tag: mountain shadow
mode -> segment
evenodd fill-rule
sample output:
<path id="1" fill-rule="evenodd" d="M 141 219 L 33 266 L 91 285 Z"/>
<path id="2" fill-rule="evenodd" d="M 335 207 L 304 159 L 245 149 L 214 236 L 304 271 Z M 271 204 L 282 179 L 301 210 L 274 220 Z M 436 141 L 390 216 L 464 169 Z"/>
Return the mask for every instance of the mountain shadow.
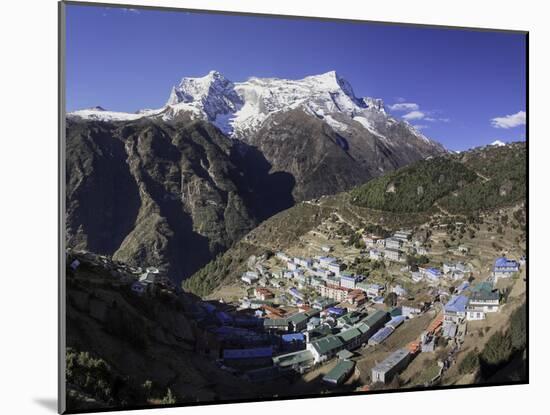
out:
<path id="1" fill-rule="evenodd" d="M 236 141 L 232 149 L 232 159 L 245 170 L 246 184 L 249 190 L 247 197 L 247 201 L 258 221 L 261 222 L 281 211 L 285 210 L 291 207 L 295 204 L 295 200 L 293 196 L 293 192 L 296 182 L 294 176 L 290 173 L 282 171 L 278 171 L 272 172 L 272 165 L 257 147 L 241 142 Z"/>

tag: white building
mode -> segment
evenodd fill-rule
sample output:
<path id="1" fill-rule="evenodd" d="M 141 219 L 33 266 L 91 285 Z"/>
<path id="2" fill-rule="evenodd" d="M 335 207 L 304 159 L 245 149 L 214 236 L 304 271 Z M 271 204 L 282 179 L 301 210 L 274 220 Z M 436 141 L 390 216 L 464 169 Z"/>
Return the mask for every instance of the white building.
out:
<path id="1" fill-rule="evenodd" d="M 403 243 L 400 239 L 391 238 L 387 238 L 385 241 L 385 247 L 391 249 L 398 250 L 402 247 Z"/>
<path id="2" fill-rule="evenodd" d="M 324 297 L 335 300 L 335 301 L 339 302 L 343 301 L 347 298 L 348 290 L 340 288 L 320 285 L 322 286 L 317 287 L 321 296 Z"/>
<path id="3" fill-rule="evenodd" d="M 336 259 L 332 257 L 320 257 L 319 260 L 319 266 L 323 268 L 328 269 L 328 266 L 332 263 L 336 262 Z"/>
<path id="4" fill-rule="evenodd" d="M 462 295 L 452 296 L 448 303 L 444 307 L 444 322 L 460 323 L 466 316 L 466 309 L 468 302 L 468 298 Z"/>
<path id="5" fill-rule="evenodd" d="M 406 242 L 411 239 L 412 233 L 412 231 L 408 230 L 401 230 L 394 233 L 393 238 L 400 240 L 403 242 Z"/>
<path id="6" fill-rule="evenodd" d="M 383 238 L 381 236 L 375 235 L 366 235 L 368 236 L 364 236 L 363 239 L 364 242 L 367 247 L 373 247 L 377 245 L 378 241 L 382 240 L 383 242 Z"/>
<path id="7" fill-rule="evenodd" d="M 498 278 L 506 278 L 511 276 L 517 272 L 519 272 L 520 266 L 518 262 L 514 260 L 508 259 L 504 257 L 496 259 L 493 270 L 493 275 L 498 281 Z"/>
<path id="8" fill-rule="evenodd" d="M 401 262 L 405 259 L 401 251 L 397 249 L 390 248 L 386 248 L 385 252 L 384 253 L 384 257 L 390 261 Z"/>
<path id="9" fill-rule="evenodd" d="M 500 294 L 496 291 L 481 289 L 481 290 L 473 292 L 466 308 L 467 315 L 466 316 L 467 320 L 481 320 L 485 319 L 486 313 L 499 312 L 499 306 Z"/>
<path id="10" fill-rule="evenodd" d="M 344 348 L 344 343 L 337 337 L 333 335 L 329 335 L 318 340 L 308 342 L 306 346 L 306 350 L 309 350 L 312 354 L 314 358 L 314 363 L 319 363 L 330 359 L 335 356 L 338 352 Z"/>
<path id="11" fill-rule="evenodd" d="M 411 273 L 411 277 L 414 282 L 420 282 L 423 278 L 423 276 L 421 272 L 417 271 L 412 271 Z"/>
<path id="12" fill-rule="evenodd" d="M 397 285 L 393 287 L 391 291 L 397 295 L 403 297 L 407 296 L 407 290 L 405 290 L 401 285 Z"/>
<path id="13" fill-rule="evenodd" d="M 427 255 L 429 252 L 427 248 L 423 246 L 420 246 L 416 247 L 416 253 L 419 255 Z"/>
<path id="14" fill-rule="evenodd" d="M 243 274 L 241 278 L 242 281 L 248 284 L 252 284 L 256 282 L 259 278 L 257 273 L 252 271 L 248 271 L 244 273 Z"/>
<path id="15" fill-rule="evenodd" d="M 312 263 L 311 259 L 296 257 L 294 259 L 294 263 L 302 267 L 306 268 L 310 268 L 312 264 Z"/>
<path id="16" fill-rule="evenodd" d="M 340 274 L 341 268 L 341 264 L 337 263 L 338 262 L 333 262 L 328 265 L 328 270 L 332 272 L 337 276 L 341 275 Z"/>
<path id="17" fill-rule="evenodd" d="M 341 274 L 340 277 L 340 285 L 341 287 L 351 289 L 355 289 L 356 283 L 358 278 L 356 276 L 348 274 Z"/>
<path id="18" fill-rule="evenodd" d="M 367 289 L 365 291 L 368 297 L 379 297 L 382 292 L 384 288 L 381 285 L 377 284 L 369 284 L 367 287 Z"/>

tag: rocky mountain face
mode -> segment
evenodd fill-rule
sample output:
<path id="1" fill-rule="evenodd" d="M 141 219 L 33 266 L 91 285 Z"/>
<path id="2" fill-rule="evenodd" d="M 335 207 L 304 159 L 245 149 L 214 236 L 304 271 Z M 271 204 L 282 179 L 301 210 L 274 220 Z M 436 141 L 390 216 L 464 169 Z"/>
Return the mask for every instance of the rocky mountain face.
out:
<path id="1" fill-rule="evenodd" d="M 250 210 L 252 189 L 247 185 L 243 170 L 232 162 L 232 145 L 215 127 L 200 121 L 192 121 L 168 125 L 146 119 L 118 124 L 93 122 L 69 121 L 67 136 L 67 228 L 68 246 L 111 255 L 117 259 L 138 265 L 153 265 L 163 268 L 176 280 L 180 280 L 194 271 L 215 255 L 225 249 L 256 225 L 255 214 Z"/>
<path id="2" fill-rule="evenodd" d="M 251 78 L 245 82 L 233 83 L 214 70 L 202 78 L 185 78 L 173 88 L 165 107 L 129 113 L 112 112 L 100 106 L 67 114 L 67 246 L 111 255 L 126 262 L 163 268 L 177 281 L 184 279 L 239 239 L 261 221 L 301 201 L 347 190 L 374 177 L 421 159 L 446 152 L 441 145 L 425 137 L 411 126 L 388 115 L 380 99 L 356 97 L 350 84 L 333 72 L 296 80 Z"/>

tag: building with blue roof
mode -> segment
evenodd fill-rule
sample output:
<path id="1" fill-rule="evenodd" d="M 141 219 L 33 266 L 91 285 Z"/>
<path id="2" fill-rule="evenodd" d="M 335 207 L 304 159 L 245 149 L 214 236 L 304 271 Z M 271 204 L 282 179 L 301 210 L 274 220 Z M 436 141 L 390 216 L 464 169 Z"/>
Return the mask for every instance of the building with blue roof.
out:
<path id="1" fill-rule="evenodd" d="M 444 307 L 444 320 L 450 322 L 457 323 L 463 320 L 466 316 L 466 311 L 469 299 L 463 295 L 455 295 L 457 296 L 452 296 L 448 303 Z"/>
<path id="2" fill-rule="evenodd" d="M 424 269 L 424 273 L 425 277 L 429 279 L 434 281 L 439 279 L 440 278 L 442 274 L 440 270 L 438 268 L 430 267 L 431 268 Z"/>
<path id="3" fill-rule="evenodd" d="M 319 258 L 319 263 L 320 267 L 327 269 L 329 264 L 331 264 L 337 262 L 336 258 L 325 256 Z"/>
<path id="4" fill-rule="evenodd" d="M 327 311 L 329 312 L 327 313 L 337 316 L 341 316 L 345 314 L 347 310 L 345 308 L 337 307 L 329 307 Z"/>
<path id="5" fill-rule="evenodd" d="M 294 351 L 298 350 L 305 349 L 305 335 L 302 333 L 288 333 L 290 334 L 285 334 L 281 336 L 282 349 L 287 352 L 290 351 Z"/>
<path id="6" fill-rule="evenodd" d="M 271 358 L 273 354 L 273 351 L 271 347 L 258 347 L 260 348 L 237 349 L 225 349 L 223 352 L 223 359 L 235 359 L 250 358 L 267 357 Z"/>
<path id="7" fill-rule="evenodd" d="M 493 275 L 495 279 L 502 278 L 506 278 L 511 276 L 520 270 L 520 265 L 517 261 L 509 259 L 505 257 L 501 257 L 496 260 L 493 269 Z"/>
<path id="8" fill-rule="evenodd" d="M 288 290 L 288 292 L 295 298 L 301 300 L 303 300 L 303 295 L 295 288 L 293 287 Z"/>
<path id="9" fill-rule="evenodd" d="M 282 341 L 285 342 L 304 342 L 305 340 L 305 335 L 302 333 L 288 333 L 290 334 L 285 334 L 281 336 Z"/>
<path id="10" fill-rule="evenodd" d="M 392 334 L 394 330 L 393 328 L 389 326 L 385 326 L 379 330 L 368 340 L 368 344 L 371 345 L 376 345 L 381 343 L 385 340 Z"/>
<path id="11" fill-rule="evenodd" d="M 392 318 L 385 326 L 387 326 L 393 328 L 394 330 L 402 324 L 406 319 L 406 317 L 402 315 L 400 315 Z"/>

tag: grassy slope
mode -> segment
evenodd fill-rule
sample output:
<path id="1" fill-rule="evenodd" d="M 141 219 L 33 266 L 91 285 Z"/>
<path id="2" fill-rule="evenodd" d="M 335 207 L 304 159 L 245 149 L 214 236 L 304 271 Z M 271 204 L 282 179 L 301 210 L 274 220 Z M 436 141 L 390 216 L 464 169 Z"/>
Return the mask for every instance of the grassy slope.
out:
<path id="1" fill-rule="evenodd" d="M 400 212 L 419 212 L 428 210 L 437 200 L 462 186 L 472 182 L 476 179 L 476 174 L 461 163 L 450 157 L 445 156 L 419 162 L 376 179 L 356 188 L 351 192 L 352 202 L 357 205 L 383 211 Z"/>

